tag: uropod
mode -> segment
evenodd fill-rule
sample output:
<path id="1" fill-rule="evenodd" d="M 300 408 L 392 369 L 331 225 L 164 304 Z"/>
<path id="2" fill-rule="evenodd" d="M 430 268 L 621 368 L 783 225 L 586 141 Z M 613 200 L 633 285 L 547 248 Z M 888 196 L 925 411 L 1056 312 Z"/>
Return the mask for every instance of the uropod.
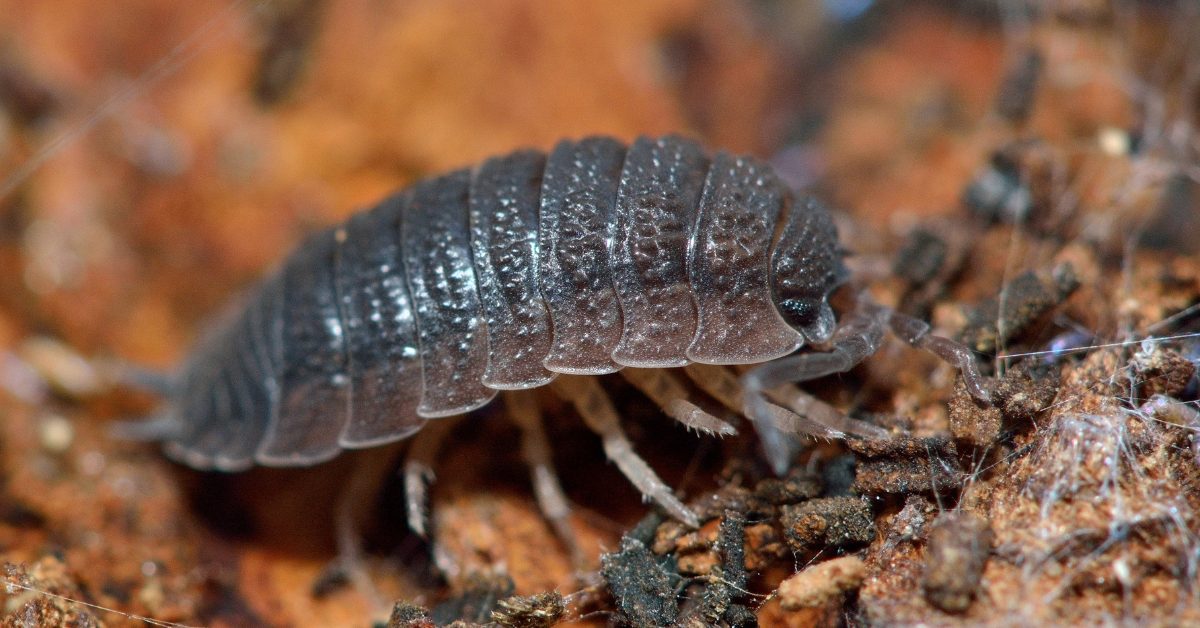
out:
<path id="1" fill-rule="evenodd" d="M 832 217 L 818 201 L 797 199 L 764 163 L 749 157 L 707 152 L 692 140 L 670 136 L 636 139 L 630 146 L 605 136 L 560 142 L 548 153 L 525 149 L 413 184 L 375 206 L 312 236 L 212 324 L 165 386 L 165 402 L 156 419 L 127 429 L 163 441 L 168 456 L 193 468 L 236 472 L 253 466 L 307 466 L 328 460 L 343 450 L 369 447 L 420 435 L 426 423 L 478 409 L 502 391 L 522 433 L 540 505 L 562 532 L 566 503 L 551 468 L 535 399 L 523 390 L 550 384 L 600 436 L 607 455 L 646 497 L 692 527 L 698 518 L 635 452 L 601 386 L 590 376 L 620 371 L 676 420 L 707 432 L 732 433 L 732 426 L 690 401 L 675 367 L 724 406 L 752 420 L 774 470 L 784 472 L 791 454 L 784 432 L 838 436 L 886 437 L 884 429 L 848 417 L 818 402 L 777 405 L 768 393 L 779 386 L 848 370 L 876 351 L 886 330 L 958 366 L 972 396 L 988 399 L 970 351 L 955 342 L 928 333 L 928 325 L 862 298 L 839 322 L 827 299 L 848 277 Z M 412 465 L 407 479 L 410 525 L 424 533 L 421 465 Z M 738 377 L 730 365 L 757 365 Z"/>

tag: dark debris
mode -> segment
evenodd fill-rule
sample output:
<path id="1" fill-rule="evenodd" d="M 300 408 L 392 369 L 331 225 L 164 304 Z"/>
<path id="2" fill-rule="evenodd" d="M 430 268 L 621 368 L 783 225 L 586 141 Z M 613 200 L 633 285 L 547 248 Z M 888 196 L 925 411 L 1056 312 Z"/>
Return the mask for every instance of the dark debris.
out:
<path id="1" fill-rule="evenodd" d="M 960 380 L 957 385 L 949 405 L 950 431 L 959 443 L 985 449 L 1000 439 L 1003 434 L 1030 424 L 1039 414 L 1050 408 L 1057 393 L 1060 382 L 1059 370 L 1056 366 L 1030 361 L 1024 361 L 1009 369 L 1005 376 L 993 381 L 991 385 L 992 404 L 981 404 L 970 395 Z"/>
<path id="2" fill-rule="evenodd" d="M 745 591 L 749 578 L 745 565 L 745 538 L 746 520 L 744 514 L 736 511 L 728 511 L 722 519 L 715 545 L 721 563 L 714 567 L 704 581 L 704 587 L 698 602 L 688 607 L 675 625 L 699 628 L 707 626 L 736 626 L 745 625 L 746 607 L 735 602 Z"/>
<path id="3" fill-rule="evenodd" d="M 948 246 L 944 239 L 928 229 L 917 228 L 911 232 L 895 258 L 893 265 L 893 274 L 913 284 L 921 285 L 935 278 L 942 269 L 948 253 Z"/>
<path id="4" fill-rule="evenodd" d="M 286 98 L 304 74 L 313 44 L 318 35 L 324 4 L 323 0 L 288 0 L 269 4 L 268 10 L 261 12 L 261 26 L 264 42 L 260 55 L 258 72 L 255 78 L 254 94 L 258 101 L 265 105 L 273 105 Z"/>
<path id="5" fill-rule="evenodd" d="M 33 507 L 6 495 L 0 506 L 0 523 L 17 528 L 43 528 L 46 524 L 46 516 L 37 509 Z"/>
<path id="6" fill-rule="evenodd" d="M 1030 191 L 1023 182 L 1019 163 L 1002 151 L 996 151 L 987 166 L 980 171 L 963 192 L 962 202 L 975 214 L 988 221 L 1000 221 L 1015 222 L 1029 215 L 1033 210 L 1033 199 Z"/>
<path id="7" fill-rule="evenodd" d="M 1049 145 L 1038 140 L 1020 139 L 1001 146 L 993 152 L 987 165 L 983 167 L 967 186 L 962 195 L 962 203 L 976 216 L 989 223 L 1020 224 L 1023 229 L 1046 234 L 1055 233 L 1061 225 L 1051 209 L 1055 204 L 1055 177 L 1061 166 L 1061 159 Z"/>
<path id="8" fill-rule="evenodd" d="M 809 476 L 801 472 L 795 471 L 783 479 L 775 478 L 766 478 L 758 482 L 754 490 L 753 496 L 758 500 L 774 506 L 797 503 L 820 496 L 822 492 L 822 484 L 817 478 Z"/>
<path id="9" fill-rule="evenodd" d="M 973 514 L 962 511 L 947 511 L 936 518 L 929 530 L 922 587 L 926 600 L 946 612 L 958 613 L 966 611 L 974 600 L 990 550 L 992 539 L 992 532 L 987 521 Z"/>
<path id="10" fill-rule="evenodd" d="M 856 471 L 854 490 L 864 494 L 898 494 L 930 491 L 939 492 L 962 487 L 967 476 L 961 467 L 955 445 L 947 435 L 924 438 L 901 436 L 887 440 L 847 440 L 848 447 L 860 456 Z"/>
<path id="11" fill-rule="evenodd" d="M 601 557 L 601 571 L 608 584 L 608 588 L 614 599 L 619 621 L 629 626 L 663 626 L 675 621 L 679 614 L 677 592 L 681 579 L 672 560 L 657 557 L 639 540 L 627 536 L 622 538 L 620 549 L 615 553 L 606 554 Z"/>
<path id="12" fill-rule="evenodd" d="M 394 605 L 387 624 L 387 628 L 434 628 L 435 625 L 427 609 L 418 605 L 405 601 L 399 601 Z"/>
<path id="13" fill-rule="evenodd" d="M 1038 83 L 1045 65 L 1045 57 L 1039 50 L 1033 48 L 1026 51 L 1005 76 L 996 97 L 995 108 L 998 114 L 1011 122 L 1017 123 L 1026 121 L 1034 105 Z"/>
<path id="14" fill-rule="evenodd" d="M 1193 255 L 1200 251 L 1195 234 L 1200 231 L 1200 186 L 1187 174 L 1180 173 L 1171 177 L 1165 186 L 1162 197 L 1151 221 L 1139 234 L 1138 246 L 1165 251 L 1171 251 L 1186 255 Z"/>
<path id="15" fill-rule="evenodd" d="M 850 497 L 815 498 L 798 505 L 783 506 L 781 520 L 788 545 L 797 553 L 817 551 L 829 547 L 841 547 L 867 543 L 874 539 L 875 529 L 873 514 L 869 505 L 861 499 Z"/>
<path id="16" fill-rule="evenodd" d="M 851 491 L 855 481 L 857 460 L 853 454 L 846 453 L 835 457 L 824 464 L 821 470 L 821 481 L 824 487 L 824 496 L 830 497 L 851 495 Z"/>
<path id="17" fill-rule="evenodd" d="M 18 58 L 8 49 L 0 51 L 0 112 L 11 114 L 14 119 L 24 124 L 36 124 L 54 113 L 61 103 L 61 96 L 41 79 L 29 64 Z"/>
<path id="18" fill-rule="evenodd" d="M 1051 309 L 1060 304 L 1079 287 L 1080 282 L 1070 264 L 1061 264 L 1047 273 L 1025 272 L 1006 284 L 1002 303 L 999 297 L 989 298 L 966 311 L 967 323 L 958 339 L 979 353 L 991 353 L 1021 334 L 1036 320 Z"/>

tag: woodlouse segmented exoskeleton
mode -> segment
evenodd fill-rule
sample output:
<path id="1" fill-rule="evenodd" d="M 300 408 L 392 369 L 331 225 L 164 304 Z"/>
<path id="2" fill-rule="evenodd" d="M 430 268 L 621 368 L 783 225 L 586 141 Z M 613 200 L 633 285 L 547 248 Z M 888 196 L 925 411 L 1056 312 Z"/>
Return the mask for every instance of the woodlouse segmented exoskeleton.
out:
<path id="1" fill-rule="evenodd" d="M 558 374 L 603 374 L 635 366 L 626 376 L 680 421 L 711 431 L 731 431 L 729 425 L 688 402 L 677 381 L 658 368 L 764 363 L 736 382 L 725 369 L 689 367 L 688 374 L 725 405 L 754 419 L 773 463 L 781 470 L 787 461 L 779 427 L 833 437 L 847 433 L 878 437 L 883 430 L 845 417 L 812 400 L 775 397 L 805 417 L 767 402 L 765 393 L 782 384 L 847 370 L 875 351 L 885 328 L 960 365 L 974 394 L 986 397 L 968 351 L 945 339 L 927 334 L 928 326 L 864 300 L 840 328 L 826 297 L 847 278 L 832 218 L 816 201 L 797 202 L 766 164 L 722 152 L 710 156 L 696 143 L 676 137 L 640 138 L 628 147 L 608 137 L 559 142 L 549 155 L 530 149 L 487 160 L 477 167 L 421 181 L 372 208 L 312 237 L 203 337 L 174 381 L 164 418 L 154 424 L 172 457 L 192 467 L 232 471 L 253 465 L 292 466 L 316 464 L 347 448 L 365 447 L 409 437 L 429 419 L 466 413 L 490 401 L 499 390 L 520 390 L 548 384 Z M 555 386 L 602 437 L 607 454 L 641 491 L 687 523 L 697 519 L 631 450 L 604 392 L 590 378 L 560 378 Z M 526 454 L 542 472 L 550 468 L 534 404 L 513 392 L 508 406 L 526 433 Z M 539 499 L 549 514 L 560 516 L 565 505 L 549 472 L 537 477 Z M 806 343 L 829 351 L 792 355 Z"/>

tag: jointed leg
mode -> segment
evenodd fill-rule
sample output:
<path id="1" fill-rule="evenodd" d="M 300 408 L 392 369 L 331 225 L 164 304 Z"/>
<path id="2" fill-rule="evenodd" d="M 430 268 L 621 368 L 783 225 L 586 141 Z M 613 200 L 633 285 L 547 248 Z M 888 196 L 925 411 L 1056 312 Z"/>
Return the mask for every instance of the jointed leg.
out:
<path id="1" fill-rule="evenodd" d="M 743 377 L 745 412 L 755 423 L 768 458 L 775 472 L 781 474 L 786 471 L 790 450 L 786 437 L 780 432 L 779 423 L 790 418 L 788 412 L 768 404 L 764 393 L 785 383 L 806 381 L 849 370 L 876 351 L 882 339 L 884 328 L 881 309 L 860 307 L 835 332 L 831 340 L 832 351 L 821 353 L 803 353 L 768 362 L 746 373 Z M 838 438 L 851 434 L 867 437 L 879 437 L 878 427 L 846 417 L 832 424 L 821 421 L 819 417 L 796 417 L 795 431 L 817 436 Z"/>
<path id="2" fill-rule="evenodd" d="M 601 436 L 606 455 L 641 492 L 644 498 L 655 501 L 674 517 L 694 528 L 699 526 L 698 516 L 677 499 L 672 491 L 634 451 L 631 444 L 620 425 L 616 411 L 594 378 L 562 376 L 554 380 L 551 385 L 556 393 L 573 404 L 589 428 Z"/>
<path id="3" fill-rule="evenodd" d="M 183 435 L 184 424 L 179 418 L 174 408 L 165 408 L 159 412 L 144 418 L 117 421 L 111 424 L 108 429 L 109 436 L 118 440 L 127 440 L 141 442 L 157 442 L 170 440 Z"/>
<path id="4" fill-rule="evenodd" d="M 171 398 L 179 391 L 180 385 L 178 374 L 166 372 L 141 366 L 117 359 L 99 360 L 93 363 L 101 378 L 107 382 L 113 384 L 165 398 Z"/>
<path id="5" fill-rule="evenodd" d="M 582 570 L 585 560 L 574 533 L 568 522 L 569 506 L 553 466 L 551 451 L 544 430 L 541 413 L 536 400 L 530 391 L 514 391 L 503 392 L 504 399 L 509 415 L 520 430 L 522 453 L 530 469 L 535 496 L 542 513 L 551 523 L 560 540 L 567 548 L 571 555 L 573 564 L 577 570 Z"/>
<path id="6" fill-rule="evenodd" d="M 694 384 L 707 394 L 715 399 L 732 412 L 740 414 L 744 408 L 742 388 L 738 375 L 727 367 L 697 363 L 692 363 L 684 367 L 684 371 Z"/>
<path id="7" fill-rule="evenodd" d="M 777 473 L 782 473 L 786 468 L 788 452 L 786 439 L 779 429 L 780 422 L 787 422 L 789 413 L 766 402 L 766 393 L 786 383 L 806 381 L 849 370 L 876 351 L 888 326 L 900 338 L 953 364 L 961 370 L 968 389 L 976 398 L 986 402 L 989 396 L 969 348 L 946 338 L 928 334 L 929 326 L 918 320 L 875 304 L 864 292 L 855 311 L 835 332 L 830 342 L 833 350 L 822 353 L 804 353 L 769 362 L 750 371 L 743 376 L 745 412 L 755 422 L 768 457 Z M 850 418 L 814 398 L 795 398 L 787 404 L 800 413 L 794 431 L 827 437 L 840 437 L 851 434 L 869 438 L 886 437 L 886 433 L 876 426 Z"/>
<path id="8" fill-rule="evenodd" d="M 853 419 L 834 407 L 790 384 L 783 384 L 765 392 L 768 397 L 793 412 L 791 416 L 802 421 L 811 427 L 791 430 L 813 434 L 812 422 L 818 424 L 817 430 L 826 430 L 831 434 L 853 434 L 867 438 L 886 439 L 890 435 L 887 430 L 873 424 Z M 786 426 L 777 421 L 779 428 L 787 430 Z"/>
<path id="9" fill-rule="evenodd" d="M 790 457 L 791 445 L 785 438 L 784 433 L 806 433 L 834 439 L 842 435 L 841 430 L 857 433 L 871 432 L 878 437 L 886 437 L 886 431 L 866 423 L 854 422 L 834 408 L 792 386 L 784 384 L 762 392 L 774 402 L 765 403 L 768 423 L 759 433 L 767 433 L 764 438 L 777 437 L 774 459 L 785 460 Z M 685 371 L 695 384 L 730 410 L 740 414 L 745 412 L 743 386 L 738 374 L 728 367 L 694 363 L 685 367 Z"/>
<path id="10" fill-rule="evenodd" d="M 663 369 L 626 368 L 621 371 L 622 376 L 658 405 L 667 414 L 686 426 L 711 435 L 727 436 L 736 434 L 736 430 L 730 424 L 703 410 L 688 400 L 688 391 L 680 381 Z"/>
<path id="11" fill-rule="evenodd" d="M 927 333 L 930 328 L 928 323 L 896 311 L 891 310 L 887 312 L 889 326 L 896 336 L 915 347 L 926 351 L 959 368 L 968 391 L 978 402 L 990 403 L 990 396 L 971 350 L 964 345 L 948 338 Z"/>
<path id="12" fill-rule="evenodd" d="M 169 401 L 166 406 L 149 415 L 118 421 L 110 425 L 108 434 L 115 439 L 148 442 L 156 442 L 170 440 L 181 436 L 184 431 L 185 425 L 178 415 L 178 408 L 170 407 L 170 400 L 174 400 L 181 388 L 176 376 L 160 371 L 148 369 L 117 360 L 99 362 L 96 367 L 102 378 L 109 383 L 158 396 Z"/>

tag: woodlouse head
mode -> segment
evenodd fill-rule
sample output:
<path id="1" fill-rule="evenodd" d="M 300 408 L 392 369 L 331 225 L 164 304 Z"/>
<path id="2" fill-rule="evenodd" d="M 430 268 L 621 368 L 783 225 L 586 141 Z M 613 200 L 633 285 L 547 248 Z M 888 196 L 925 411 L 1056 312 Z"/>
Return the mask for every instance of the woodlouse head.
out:
<path id="1" fill-rule="evenodd" d="M 847 280 L 848 272 L 844 265 L 834 222 L 827 209 L 814 199 L 810 198 L 790 204 L 772 250 L 770 264 L 770 281 L 773 302 L 784 320 L 803 335 L 809 344 L 823 344 L 830 339 L 836 326 L 836 318 L 827 300 L 830 293 Z"/>

